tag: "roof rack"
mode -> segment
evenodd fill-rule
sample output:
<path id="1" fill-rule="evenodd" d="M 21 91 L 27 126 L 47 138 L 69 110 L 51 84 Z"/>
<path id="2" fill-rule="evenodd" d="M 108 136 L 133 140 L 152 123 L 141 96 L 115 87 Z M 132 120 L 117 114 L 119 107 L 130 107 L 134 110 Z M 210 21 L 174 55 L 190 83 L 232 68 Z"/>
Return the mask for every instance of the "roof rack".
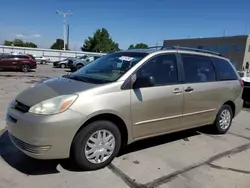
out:
<path id="1" fill-rule="evenodd" d="M 152 46 L 150 47 L 146 48 L 148 49 L 162 49 L 164 47 L 162 46 Z"/>
<path id="2" fill-rule="evenodd" d="M 219 56 L 223 56 L 222 54 L 212 51 L 201 49 L 197 48 L 183 47 L 178 46 L 166 47 L 163 46 L 161 49 L 162 50 L 172 49 L 181 50 L 192 51 L 206 53 L 215 55 Z"/>

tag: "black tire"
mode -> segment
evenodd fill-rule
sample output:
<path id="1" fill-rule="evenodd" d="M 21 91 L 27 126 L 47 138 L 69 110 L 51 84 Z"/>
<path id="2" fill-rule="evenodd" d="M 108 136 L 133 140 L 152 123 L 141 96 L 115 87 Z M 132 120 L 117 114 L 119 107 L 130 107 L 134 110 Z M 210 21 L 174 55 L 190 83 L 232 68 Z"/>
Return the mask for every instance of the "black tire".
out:
<path id="1" fill-rule="evenodd" d="M 113 159 L 118 155 L 121 145 L 121 135 L 119 130 L 115 124 L 109 121 L 101 120 L 103 121 L 96 121 L 91 123 L 82 129 L 75 137 L 72 144 L 71 156 L 77 166 L 84 170 L 95 170 L 103 168 L 110 164 Z M 100 163 L 93 163 L 86 158 L 85 153 L 85 148 L 89 138 L 96 132 L 100 130 L 104 130 L 108 131 L 113 134 L 115 141 L 115 146 L 113 152 L 109 158 L 105 161 Z"/>
<path id="2" fill-rule="evenodd" d="M 76 69 L 77 70 L 78 70 L 84 66 L 81 64 L 77 64 Z"/>
<path id="3" fill-rule="evenodd" d="M 26 73 L 30 71 L 30 66 L 25 64 L 21 66 L 21 71 Z"/>
<path id="4" fill-rule="evenodd" d="M 41 61 L 41 64 L 46 64 L 46 61 Z"/>
<path id="5" fill-rule="evenodd" d="M 215 133 L 220 134 L 225 134 L 230 128 L 232 123 L 233 115 L 232 109 L 229 105 L 225 104 L 220 108 L 220 109 L 217 114 L 215 121 L 213 125 L 213 129 Z M 227 126 L 223 128 L 222 124 L 221 126 L 220 123 L 221 117 L 223 112 L 224 112 L 227 111 L 230 115 L 229 121 L 230 121 L 228 126 Z"/>
<path id="6" fill-rule="evenodd" d="M 60 68 L 66 68 L 66 64 L 62 63 L 61 65 L 60 63 Z"/>

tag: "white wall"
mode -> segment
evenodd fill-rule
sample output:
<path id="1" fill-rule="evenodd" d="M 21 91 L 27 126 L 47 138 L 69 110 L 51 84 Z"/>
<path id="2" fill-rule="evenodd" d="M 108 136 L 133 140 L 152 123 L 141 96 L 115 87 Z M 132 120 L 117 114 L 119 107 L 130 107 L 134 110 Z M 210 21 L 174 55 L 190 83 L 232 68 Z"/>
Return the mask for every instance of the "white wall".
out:
<path id="1" fill-rule="evenodd" d="M 14 53 L 31 54 L 37 56 L 44 56 L 50 58 L 51 61 L 54 61 L 63 59 L 69 57 L 81 56 L 85 54 L 96 55 L 103 55 L 106 53 L 94 53 L 90 52 L 74 51 L 53 50 L 51 49 L 32 48 L 21 47 L 7 46 L 0 45 L 0 53 Z"/>

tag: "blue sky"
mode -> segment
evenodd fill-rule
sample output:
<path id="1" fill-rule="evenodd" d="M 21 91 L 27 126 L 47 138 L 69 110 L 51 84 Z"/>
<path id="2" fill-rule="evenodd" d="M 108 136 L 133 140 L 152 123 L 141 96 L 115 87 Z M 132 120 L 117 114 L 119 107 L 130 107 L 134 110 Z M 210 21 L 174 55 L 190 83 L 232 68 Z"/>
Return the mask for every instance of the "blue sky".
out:
<path id="1" fill-rule="evenodd" d="M 143 42 L 149 45 L 162 44 L 164 39 L 195 37 L 222 36 L 225 29 L 227 35 L 236 35 L 245 34 L 250 32 L 250 0 L 210 0 L 208 1 L 196 0 L 101 0 L 1 0 L 0 13 L 0 44 L 6 39 L 12 40 L 18 35 L 23 37 L 27 41 L 32 41 L 38 44 L 39 47 L 49 47 L 54 42 L 56 38 L 62 38 L 63 34 L 62 17 L 56 14 L 55 10 L 67 11 L 70 10 L 74 13 L 68 20 L 70 24 L 70 49 L 78 50 L 88 36 L 92 35 L 95 30 L 103 27 L 107 29 L 114 40 L 119 43 L 121 49 L 126 49 L 131 44 Z"/>

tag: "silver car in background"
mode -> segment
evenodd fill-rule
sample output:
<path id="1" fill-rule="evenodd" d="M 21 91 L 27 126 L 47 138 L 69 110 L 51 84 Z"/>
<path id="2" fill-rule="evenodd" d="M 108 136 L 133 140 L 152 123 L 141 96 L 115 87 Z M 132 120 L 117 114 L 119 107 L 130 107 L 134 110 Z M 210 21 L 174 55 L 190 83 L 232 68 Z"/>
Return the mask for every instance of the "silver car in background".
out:
<path id="1" fill-rule="evenodd" d="M 36 61 L 37 62 L 41 64 L 46 64 L 50 62 L 50 58 L 49 58 L 42 56 L 35 56 L 34 54 L 34 57 Z"/>

